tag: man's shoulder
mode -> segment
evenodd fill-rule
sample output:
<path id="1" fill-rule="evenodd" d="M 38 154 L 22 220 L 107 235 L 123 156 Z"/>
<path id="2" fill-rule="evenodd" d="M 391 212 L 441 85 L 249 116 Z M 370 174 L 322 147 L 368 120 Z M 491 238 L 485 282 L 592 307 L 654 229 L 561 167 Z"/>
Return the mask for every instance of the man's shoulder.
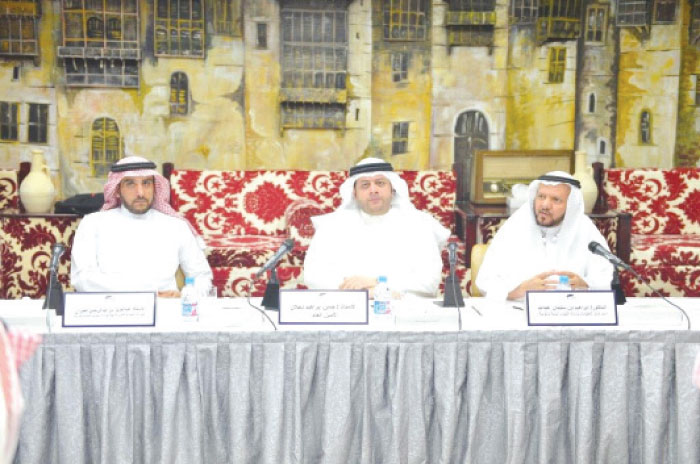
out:
<path id="1" fill-rule="evenodd" d="M 103 211 L 101 210 L 87 214 L 80 219 L 79 227 L 88 224 L 97 223 L 111 215 L 113 210 L 107 210 Z"/>

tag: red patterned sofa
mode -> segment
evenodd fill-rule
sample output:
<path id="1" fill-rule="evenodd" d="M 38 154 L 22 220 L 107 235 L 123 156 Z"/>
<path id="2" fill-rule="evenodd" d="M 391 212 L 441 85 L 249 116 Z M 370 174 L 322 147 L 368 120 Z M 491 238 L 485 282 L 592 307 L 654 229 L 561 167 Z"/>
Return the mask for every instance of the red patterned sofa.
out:
<path id="1" fill-rule="evenodd" d="M 700 168 L 675 168 L 671 169 L 649 168 L 610 168 L 603 171 L 601 191 L 606 201 L 604 206 L 617 210 L 631 213 L 631 248 L 628 262 L 637 272 L 649 281 L 654 288 L 669 296 L 700 297 Z M 651 290 L 628 273 L 624 271 L 620 277 L 627 296 L 651 296 Z"/>
<path id="2" fill-rule="evenodd" d="M 207 257 L 213 271 L 215 284 L 223 296 L 245 296 L 250 290 L 250 278 L 288 237 L 295 239 L 295 248 L 280 263 L 278 274 L 282 287 L 303 287 L 303 260 L 314 231 L 310 218 L 333 210 L 340 205 L 339 186 L 347 177 L 346 171 L 303 171 L 281 170 L 246 171 L 212 171 L 174 170 L 172 165 L 165 164 L 164 172 L 171 182 L 171 204 L 193 224 L 207 244 Z M 412 201 L 420 209 L 431 213 L 454 232 L 463 216 L 454 208 L 456 193 L 456 182 L 453 173 L 442 171 L 404 171 L 399 173 L 408 183 Z M 264 292 L 266 278 L 254 283 L 251 294 L 258 297 Z M 458 265 L 458 272 L 465 289 L 469 280 L 466 267 Z M 462 243 L 459 256 L 464 257 L 466 249 Z M 449 269 L 444 252 L 445 272 Z"/>

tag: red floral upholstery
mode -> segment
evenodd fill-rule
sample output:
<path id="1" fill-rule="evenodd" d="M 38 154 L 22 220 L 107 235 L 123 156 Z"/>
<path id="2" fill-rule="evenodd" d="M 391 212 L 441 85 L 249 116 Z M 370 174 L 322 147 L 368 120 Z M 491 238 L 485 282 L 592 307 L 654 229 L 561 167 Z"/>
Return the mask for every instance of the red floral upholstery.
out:
<path id="1" fill-rule="evenodd" d="M 661 169 L 653 168 L 618 169 L 605 169 L 603 187 L 610 208 L 632 213 L 632 228 L 630 263 L 633 269 L 652 282 L 652 286 L 667 295 L 700 297 L 700 168 L 686 168 Z M 623 272 L 621 278 L 627 294 L 638 296 L 651 295 L 652 291 L 628 273 Z"/>
<path id="2" fill-rule="evenodd" d="M 18 186 L 17 171 L 13 170 L 0 170 L 0 210 L 13 209 L 17 209 L 19 205 Z"/>
<path id="3" fill-rule="evenodd" d="M 0 299 L 14 299 L 23 297 L 40 298 L 45 295 L 48 279 L 48 267 L 50 260 L 52 243 L 59 242 L 66 244 L 66 249 L 60 260 L 59 271 L 59 279 L 65 289 L 71 289 L 69 280 L 70 270 L 70 249 L 79 220 L 78 216 L 30 216 L 8 214 L 0 216 L 0 253 L 2 261 L 2 273 L 0 273 Z"/>
<path id="4" fill-rule="evenodd" d="M 295 239 L 295 249 L 283 258 L 278 269 L 278 276 L 283 286 L 302 287 L 303 260 L 314 231 L 311 217 L 332 211 L 340 205 L 339 187 L 347 177 L 346 171 L 206 171 L 174 170 L 171 175 L 171 204 L 191 222 L 201 235 L 207 246 L 207 257 L 214 273 L 215 282 L 222 296 L 246 295 L 250 290 L 250 278 L 272 255 L 287 237 Z M 429 212 L 454 232 L 456 228 L 454 207 L 456 192 L 456 181 L 453 173 L 440 171 L 404 171 L 398 173 L 407 181 L 412 200 L 417 208 Z M 264 291 L 265 281 L 253 283 L 252 296 L 260 296 Z M 465 283 L 467 269 L 458 267 L 458 273 Z M 462 243 L 459 255 L 464 255 L 467 251 Z M 444 254 L 446 272 L 450 270 Z"/>

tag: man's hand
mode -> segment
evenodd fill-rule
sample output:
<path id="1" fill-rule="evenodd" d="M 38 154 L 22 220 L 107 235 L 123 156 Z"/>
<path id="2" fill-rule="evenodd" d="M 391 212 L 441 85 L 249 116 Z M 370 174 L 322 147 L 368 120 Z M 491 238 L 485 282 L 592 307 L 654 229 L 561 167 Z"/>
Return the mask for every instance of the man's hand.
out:
<path id="1" fill-rule="evenodd" d="M 158 291 L 157 296 L 163 298 L 179 298 L 181 293 L 177 290 L 165 290 L 163 291 Z"/>
<path id="2" fill-rule="evenodd" d="M 559 273 L 552 271 L 548 271 L 536 275 L 533 277 L 523 282 L 517 287 L 508 293 L 508 300 L 515 300 L 523 298 L 528 290 L 551 290 L 555 289 L 558 283 L 558 280 L 550 277 Z"/>
<path id="3" fill-rule="evenodd" d="M 575 273 L 566 271 L 557 271 L 552 274 L 565 275 L 569 277 L 569 283 L 572 290 L 585 290 L 589 288 L 588 285 L 582 277 Z"/>
<path id="4" fill-rule="evenodd" d="M 524 297 L 527 291 L 534 290 L 555 290 L 558 284 L 558 276 L 565 275 L 569 277 L 569 283 L 572 290 L 584 290 L 589 288 L 584 279 L 575 273 L 566 271 L 548 271 L 539 274 L 523 282 L 508 294 L 508 300 L 514 300 L 519 299 Z"/>
<path id="5" fill-rule="evenodd" d="M 372 290 L 378 283 L 376 277 L 358 276 L 351 276 L 344 279 L 339 288 L 343 290 L 350 290 L 363 289 Z"/>

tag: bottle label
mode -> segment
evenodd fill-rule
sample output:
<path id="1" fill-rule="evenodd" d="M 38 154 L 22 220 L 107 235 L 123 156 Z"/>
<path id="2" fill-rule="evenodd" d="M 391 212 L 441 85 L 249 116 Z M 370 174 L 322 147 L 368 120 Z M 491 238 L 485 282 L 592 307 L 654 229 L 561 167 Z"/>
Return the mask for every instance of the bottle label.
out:
<path id="1" fill-rule="evenodd" d="M 374 313 L 377 314 L 390 314 L 391 312 L 390 303 L 387 301 L 380 300 L 380 301 L 375 300 L 374 303 Z"/>
<path id="2" fill-rule="evenodd" d="M 198 313 L 197 312 L 197 304 L 196 302 L 190 303 L 184 303 L 183 301 L 182 306 L 182 316 L 185 317 L 196 317 Z"/>

